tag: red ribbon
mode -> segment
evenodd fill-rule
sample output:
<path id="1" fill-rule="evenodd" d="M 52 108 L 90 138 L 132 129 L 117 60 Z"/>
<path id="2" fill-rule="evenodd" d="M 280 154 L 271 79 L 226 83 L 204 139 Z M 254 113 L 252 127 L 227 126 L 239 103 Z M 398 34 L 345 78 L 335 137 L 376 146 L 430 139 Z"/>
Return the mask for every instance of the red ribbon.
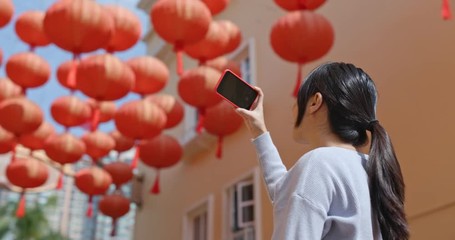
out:
<path id="1" fill-rule="evenodd" d="M 448 20 L 451 19 L 450 1 L 448 0 L 443 0 L 442 7 L 442 17 L 444 20 Z"/>
<path id="2" fill-rule="evenodd" d="M 159 180 L 160 176 L 160 171 L 158 168 L 154 184 L 150 192 L 150 193 L 155 194 L 159 194 L 160 192 Z"/>

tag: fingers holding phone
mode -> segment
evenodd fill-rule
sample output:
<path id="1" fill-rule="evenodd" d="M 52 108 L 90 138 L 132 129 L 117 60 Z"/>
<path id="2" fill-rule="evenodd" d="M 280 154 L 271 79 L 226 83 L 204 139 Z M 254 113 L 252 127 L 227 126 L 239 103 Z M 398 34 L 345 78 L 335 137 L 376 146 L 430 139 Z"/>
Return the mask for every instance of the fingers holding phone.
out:
<path id="1" fill-rule="evenodd" d="M 252 136 L 252 138 L 255 138 L 268 131 L 265 123 L 263 111 L 263 100 L 264 96 L 262 90 L 258 87 L 254 87 L 258 94 L 257 100 L 254 103 L 251 109 L 252 110 L 249 110 L 241 108 L 237 108 L 236 111 L 244 120 Z"/>

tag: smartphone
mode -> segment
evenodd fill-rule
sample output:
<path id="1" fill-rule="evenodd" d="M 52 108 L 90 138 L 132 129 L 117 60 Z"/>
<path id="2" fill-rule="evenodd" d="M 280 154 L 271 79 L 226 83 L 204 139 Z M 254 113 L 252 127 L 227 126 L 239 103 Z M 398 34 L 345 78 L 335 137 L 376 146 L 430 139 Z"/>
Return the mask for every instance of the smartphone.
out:
<path id="1" fill-rule="evenodd" d="M 227 100 L 232 104 L 237 107 L 238 107 L 250 110 L 258 95 L 258 92 L 250 85 L 245 81 L 230 70 L 226 69 L 223 73 L 218 82 L 216 86 L 216 92 L 222 97 Z"/>

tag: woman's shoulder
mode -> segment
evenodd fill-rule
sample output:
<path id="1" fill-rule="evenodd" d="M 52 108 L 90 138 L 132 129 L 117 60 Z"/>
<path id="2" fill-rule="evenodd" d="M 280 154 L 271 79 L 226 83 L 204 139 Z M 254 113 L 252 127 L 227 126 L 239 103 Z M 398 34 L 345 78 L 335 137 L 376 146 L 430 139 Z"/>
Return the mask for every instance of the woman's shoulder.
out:
<path id="1" fill-rule="evenodd" d="M 366 159 L 367 157 L 366 155 L 361 153 L 354 150 L 349 149 L 340 147 L 320 147 L 309 151 L 303 155 L 296 165 L 301 165 L 301 167 L 310 168 L 308 167 L 329 168 L 333 168 L 344 167 L 352 163 L 357 164 L 359 159 Z"/>

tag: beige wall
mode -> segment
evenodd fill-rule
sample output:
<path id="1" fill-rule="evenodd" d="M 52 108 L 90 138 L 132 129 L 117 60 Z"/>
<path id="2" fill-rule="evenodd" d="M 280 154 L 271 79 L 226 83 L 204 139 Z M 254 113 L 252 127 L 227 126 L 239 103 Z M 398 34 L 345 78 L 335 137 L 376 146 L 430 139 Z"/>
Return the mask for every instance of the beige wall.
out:
<path id="1" fill-rule="evenodd" d="M 439 14 L 441 1 L 418 0 L 392 1 L 345 0 L 341 1 L 328 1 L 318 12 L 326 16 L 334 27 L 336 35 L 334 47 L 324 59 L 305 67 L 305 73 L 321 62 L 330 60 L 352 62 L 366 70 L 376 82 L 380 94 L 377 117 L 390 133 L 403 170 L 407 189 L 406 211 L 410 219 L 412 239 L 454 239 L 455 197 L 455 162 L 452 152 L 455 129 L 455 97 L 453 90 L 455 86 L 455 21 L 443 22 Z M 162 173 L 162 193 L 158 196 L 149 196 L 148 191 L 154 177 L 154 172 L 143 168 L 147 175 L 145 185 L 143 209 L 137 213 L 136 239 L 181 239 L 182 217 L 185 210 L 210 194 L 214 195 L 215 220 L 214 239 L 221 239 L 221 224 L 222 192 L 226 184 L 256 166 L 255 155 L 245 128 L 225 140 L 223 160 L 214 159 L 214 149 L 186 159 L 176 167 Z M 239 25 L 246 39 L 254 38 L 256 50 L 257 84 L 266 92 L 265 109 L 268 126 L 287 166 L 291 165 L 304 151 L 302 147 L 294 143 L 291 136 L 292 127 L 291 108 L 295 100 L 290 96 L 295 78 L 295 66 L 280 59 L 273 53 L 269 44 L 270 27 L 278 17 L 284 14 L 271 0 L 232 0 L 228 9 L 218 17 L 230 19 Z M 272 226 L 271 206 L 261 185 L 263 239 L 270 239 Z M 175 92 L 176 77 L 166 91 Z M 172 58 L 166 58 L 171 70 L 175 70 Z M 172 133 L 179 135 L 183 130 L 182 126 Z"/>

